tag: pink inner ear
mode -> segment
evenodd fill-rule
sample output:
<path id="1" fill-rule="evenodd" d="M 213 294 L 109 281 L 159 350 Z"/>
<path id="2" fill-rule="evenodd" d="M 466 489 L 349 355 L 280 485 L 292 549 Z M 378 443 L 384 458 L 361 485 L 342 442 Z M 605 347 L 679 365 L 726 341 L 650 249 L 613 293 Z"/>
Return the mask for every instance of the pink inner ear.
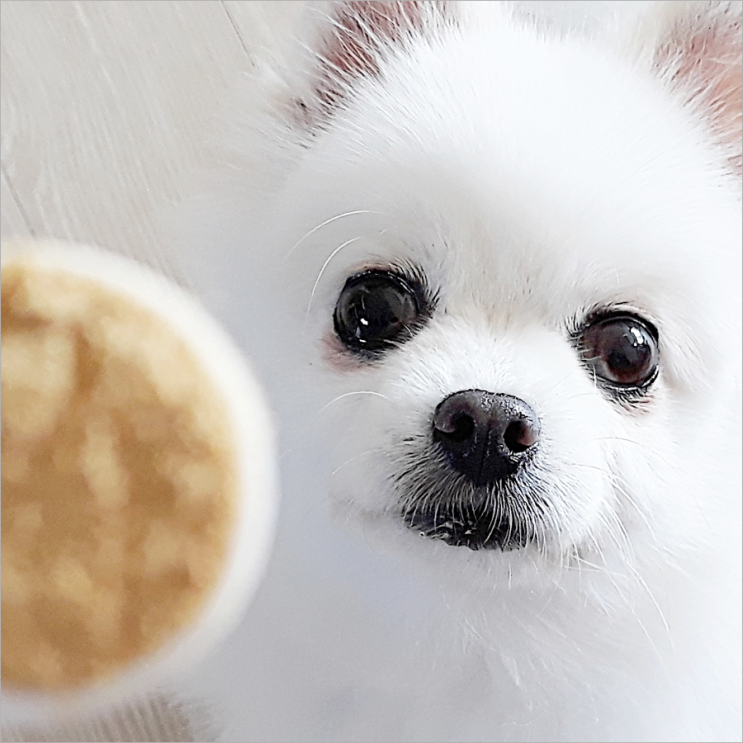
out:
<path id="1" fill-rule="evenodd" d="M 377 72 L 376 57 L 384 44 L 400 42 L 405 34 L 415 29 L 420 30 L 422 23 L 421 2 L 382 2 L 356 1 L 338 4 L 334 32 L 324 56 L 330 65 L 339 72 L 351 75 Z"/>
<path id="2" fill-rule="evenodd" d="M 680 53 L 680 61 L 674 80 L 691 91 L 691 98 L 701 105 L 709 118 L 719 142 L 730 151 L 730 163 L 737 174 L 741 173 L 742 155 L 741 151 L 743 94 L 742 53 L 743 42 L 740 15 L 730 18 L 719 18 L 700 29 L 676 28 L 670 42 L 660 50 L 658 61 L 661 66 Z"/>
<path id="3" fill-rule="evenodd" d="M 424 32 L 426 25 L 425 18 L 435 6 L 443 8 L 445 2 L 429 3 L 427 11 L 423 3 L 416 1 L 390 2 L 363 1 L 334 3 L 332 25 L 320 51 L 321 67 L 315 91 L 323 104 L 332 104 L 342 97 L 344 88 L 351 84 L 359 76 L 378 74 L 380 56 L 386 48 L 402 44 L 411 34 Z"/>

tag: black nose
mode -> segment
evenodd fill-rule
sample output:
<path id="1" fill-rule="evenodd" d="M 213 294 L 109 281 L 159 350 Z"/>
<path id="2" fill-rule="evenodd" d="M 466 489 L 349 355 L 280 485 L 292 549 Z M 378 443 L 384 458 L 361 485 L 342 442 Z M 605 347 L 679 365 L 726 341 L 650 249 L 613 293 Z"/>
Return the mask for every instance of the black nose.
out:
<path id="1" fill-rule="evenodd" d="M 433 419 L 433 437 L 443 451 L 452 467 L 478 486 L 492 483 L 514 473 L 528 450 L 535 446 L 539 437 L 540 426 L 538 418 L 533 409 L 521 399 L 509 395 L 492 393 L 481 390 L 473 389 L 455 393 L 444 399 L 437 407 Z"/>

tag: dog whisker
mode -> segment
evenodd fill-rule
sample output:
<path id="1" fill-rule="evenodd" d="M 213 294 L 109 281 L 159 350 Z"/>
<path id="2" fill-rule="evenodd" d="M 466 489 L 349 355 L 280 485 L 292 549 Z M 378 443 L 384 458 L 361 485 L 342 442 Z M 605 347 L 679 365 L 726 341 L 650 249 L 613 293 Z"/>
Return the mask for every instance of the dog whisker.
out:
<path id="1" fill-rule="evenodd" d="M 360 396 L 367 395 L 381 398 L 385 400 L 390 400 L 387 396 L 378 392 L 370 390 L 355 390 L 339 395 L 324 405 L 318 410 L 318 414 L 321 413 L 333 405 L 342 400 L 354 396 Z"/>
<path id="2" fill-rule="evenodd" d="M 612 436 L 594 437 L 593 441 L 616 441 L 625 443 L 629 443 L 644 449 L 648 447 L 647 443 L 641 442 L 627 437 L 617 436 Z M 657 451 L 653 451 L 653 456 L 663 463 L 665 465 L 670 468 L 673 466 L 661 455 Z"/>
<path id="3" fill-rule="evenodd" d="M 331 477 L 333 477 L 344 467 L 352 463 L 360 458 L 374 454 L 380 453 L 385 450 L 381 448 L 376 448 L 359 453 L 350 458 L 345 461 L 331 472 Z"/>
<path id="4" fill-rule="evenodd" d="M 352 210 L 334 216 L 325 220 L 311 229 L 301 238 L 297 241 L 287 253 L 282 260 L 284 263 L 296 249 L 307 239 L 325 227 L 342 219 L 363 214 L 375 214 L 375 212 L 364 209 Z"/>
<path id="5" fill-rule="evenodd" d="M 337 255 L 345 248 L 361 239 L 361 238 L 357 236 L 344 242 L 333 250 L 323 264 L 320 270 L 312 288 L 309 303 L 305 315 L 305 332 L 308 322 L 313 300 L 320 281 L 325 271 L 332 260 Z"/>
<path id="6" fill-rule="evenodd" d="M 637 570 L 629 563 L 627 563 L 627 567 L 638 583 L 646 592 L 657 612 L 665 629 L 667 635 L 672 645 L 673 645 L 673 640 L 669 624 L 654 594 L 651 590 L 647 583 Z"/>

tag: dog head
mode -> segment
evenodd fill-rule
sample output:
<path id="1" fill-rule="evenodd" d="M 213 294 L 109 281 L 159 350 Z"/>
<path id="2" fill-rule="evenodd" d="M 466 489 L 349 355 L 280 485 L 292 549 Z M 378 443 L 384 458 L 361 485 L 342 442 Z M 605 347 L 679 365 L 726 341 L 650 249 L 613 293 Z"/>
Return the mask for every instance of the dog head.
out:
<path id="1" fill-rule="evenodd" d="M 720 508 L 715 485 L 726 417 L 739 384 L 740 217 L 736 180 L 740 170 L 740 14 L 731 3 L 658 3 L 611 33 L 565 32 L 500 3 L 347 3 L 321 4 L 310 39 L 288 73 L 263 83 L 271 90 L 253 128 L 266 177 L 250 218 L 253 247 L 244 269 L 276 276 L 264 300 L 288 319 L 282 339 L 301 360 L 282 383 L 300 392 L 291 405 L 308 407 L 308 436 L 320 426 L 328 433 L 331 491 L 337 507 L 449 559 L 516 565 L 548 560 L 559 564 L 634 548 L 637 540 L 658 548 L 697 541 L 709 526 L 704 513 Z"/>

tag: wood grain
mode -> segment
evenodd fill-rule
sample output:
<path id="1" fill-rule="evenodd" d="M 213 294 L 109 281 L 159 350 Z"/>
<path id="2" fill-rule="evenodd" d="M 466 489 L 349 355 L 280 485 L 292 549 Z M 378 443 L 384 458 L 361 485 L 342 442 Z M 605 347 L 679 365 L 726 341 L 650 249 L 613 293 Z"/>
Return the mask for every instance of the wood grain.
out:
<path id="1" fill-rule="evenodd" d="M 223 4 L 246 50 L 252 58 L 256 59 L 281 53 L 283 47 L 291 37 L 292 31 L 300 20 L 300 13 L 304 4 L 300 1 L 284 0 L 277 2 L 245 2 L 241 0 L 223 0 Z"/>
<path id="2" fill-rule="evenodd" d="M 28 236 L 31 234 L 28 222 L 22 213 L 18 202 L 12 191 L 11 187 L 3 169 L 0 187 L 0 235 Z"/>
<path id="3" fill-rule="evenodd" d="M 202 145 L 219 99 L 241 71 L 250 67 L 248 53 L 222 3 L 209 1 L 185 2 L 126 0 L 59 2 L 44 0 L 5 0 L 2 4 L 1 54 L 3 201 L 3 235 L 29 230 L 35 234 L 90 242 L 131 254 L 173 274 L 173 256 L 166 253 L 156 216 L 165 206 L 178 200 L 184 175 L 203 164 Z M 15 209 L 26 215 L 28 223 L 11 212 Z"/>

